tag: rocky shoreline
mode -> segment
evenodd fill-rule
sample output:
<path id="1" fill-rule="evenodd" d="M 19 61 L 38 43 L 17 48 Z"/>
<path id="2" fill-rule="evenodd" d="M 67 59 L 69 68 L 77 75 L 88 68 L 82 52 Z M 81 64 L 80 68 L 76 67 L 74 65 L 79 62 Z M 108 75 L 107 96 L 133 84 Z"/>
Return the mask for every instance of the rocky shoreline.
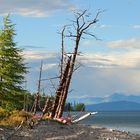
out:
<path id="1" fill-rule="evenodd" d="M 33 129 L 28 128 L 26 127 L 22 127 L 18 130 L 16 131 L 12 128 L 8 127 L 4 127 L 0 126 L 0 140 L 140 140 L 140 135 L 138 134 L 133 134 L 129 132 L 121 132 L 123 131 L 114 130 L 106 128 L 96 128 L 92 126 L 80 125 L 76 124 L 64 125 L 56 122 L 48 121 L 41 121 L 33 127 Z"/>

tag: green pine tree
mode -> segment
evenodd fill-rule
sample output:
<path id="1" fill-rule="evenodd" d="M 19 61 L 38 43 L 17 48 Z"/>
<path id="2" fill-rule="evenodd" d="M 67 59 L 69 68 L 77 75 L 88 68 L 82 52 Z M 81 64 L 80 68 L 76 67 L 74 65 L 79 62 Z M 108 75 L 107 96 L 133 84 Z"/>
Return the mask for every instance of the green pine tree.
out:
<path id="1" fill-rule="evenodd" d="M 4 22 L 4 26 L 0 31 L 0 92 L 1 104 L 5 103 L 5 101 L 13 104 L 17 105 L 19 101 L 18 99 L 21 99 L 21 95 L 25 92 L 22 87 L 22 84 L 24 80 L 24 76 L 26 73 L 26 67 L 23 61 L 23 58 L 21 54 L 22 52 L 22 50 L 16 47 L 16 43 L 14 41 L 15 31 L 14 27 L 16 26 L 11 22 L 9 15 L 5 17 L 3 21 Z"/>

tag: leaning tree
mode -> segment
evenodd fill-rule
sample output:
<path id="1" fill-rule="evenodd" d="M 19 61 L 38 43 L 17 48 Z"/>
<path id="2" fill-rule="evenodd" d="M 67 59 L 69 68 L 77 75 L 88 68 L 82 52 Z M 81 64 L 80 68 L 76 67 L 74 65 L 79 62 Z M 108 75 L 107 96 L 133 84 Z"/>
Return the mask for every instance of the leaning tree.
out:
<path id="1" fill-rule="evenodd" d="M 53 118 L 60 118 L 62 115 L 64 108 L 65 103 L 67 98 L 69 88 L 73 73 L 77 67 L 75 67 L 76 58 L 79 53 L 78 50 L 80 41 L 86 37 L 84 36 L 90 36 L 95 38 L 96 39 L 98 38 L 91 32 L 88 30 L 92 27 L 99 21 L 98 18 L 100 14 L 103 11 L 98 11 L 94 17 L 95 18 L 91 18 L 91 16 L 87 10 L 82 11 L 74 13 L 75 17 L 73 21 L 72 19 L 72 23 L 73 24 L 64 26 L 61 33 L 62 39 L 62 51 L 61 66 L 61 70 L 60 79 L 58 87 L 56 91 L 55 98 L 53 104 L 51 113 L 50 117 Z M 67 37 L 70 39 L 74 40 L 75 44 L 73 52 L 68 54 L 64 51 L 64 42 L 66 37 Z"/>

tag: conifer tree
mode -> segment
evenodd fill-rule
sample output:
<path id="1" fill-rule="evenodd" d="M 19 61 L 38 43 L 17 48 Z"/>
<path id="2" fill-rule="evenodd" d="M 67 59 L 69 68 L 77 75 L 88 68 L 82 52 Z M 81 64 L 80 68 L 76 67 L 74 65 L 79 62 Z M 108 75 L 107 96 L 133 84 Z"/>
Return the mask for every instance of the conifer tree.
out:
<path id="1" fill-rule="evenodd" d="M 24 92 L 23 87 L 22 89 L 22 84 L 24 80 L 24 76 L 26 73 L 26 67 L 23 61 L 23 58 L 21 54 L 22 52 L 22 50 L 16 47 L 16 43 L 14 41 L 14 36 L 16 35 L 14 27 L 15 27 L 15 24 L 12 23 L 8 14 L 8 16 L 5 17 L 3 21 L 4 25 L 2 29 L 0 31 L 0 98 L 4 100 L 2 101 L 15 101 L 15 99 L 16 95 L 18 100 L 19 95 Z"/>

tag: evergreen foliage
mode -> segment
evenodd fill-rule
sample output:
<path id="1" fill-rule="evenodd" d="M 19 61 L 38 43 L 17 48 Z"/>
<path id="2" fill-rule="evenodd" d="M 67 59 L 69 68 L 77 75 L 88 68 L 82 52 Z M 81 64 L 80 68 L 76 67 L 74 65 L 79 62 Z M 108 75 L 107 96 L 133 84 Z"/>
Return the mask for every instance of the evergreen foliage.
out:
<path id="1" fill-rule="evenodd" d="M 23 93 L 25 93 L 25 92 L 22 87 L 22 85 L 24 81 L 24 74 L 26 74 L 26 67 L 23 61 L 23 58 L 21 54 L 22 52 L 22 50 L 16 47 L 16 43 L 14 41 L 14 36 L 16 35 L 15 30 L 15 24 L 12 23 L 8 14 L 8 16 L 5 17 L 3 21 L 4 26 L 3 27 L 0 31 L 0 99 L 3 99 L 0 101 L 0 105 L 3 105 L 4 107 L 9 106 L 14 108 L 21 100 L 22 97 L 23 99 Z"/>
<path id="2" fill-rule="evenodd" d="M 64 112 L 65 111 L 85 111 L 85 104 L 83 103 L 75 103 L 73 104 L 68 102 L 68 103 L 65 104 Z"/>

